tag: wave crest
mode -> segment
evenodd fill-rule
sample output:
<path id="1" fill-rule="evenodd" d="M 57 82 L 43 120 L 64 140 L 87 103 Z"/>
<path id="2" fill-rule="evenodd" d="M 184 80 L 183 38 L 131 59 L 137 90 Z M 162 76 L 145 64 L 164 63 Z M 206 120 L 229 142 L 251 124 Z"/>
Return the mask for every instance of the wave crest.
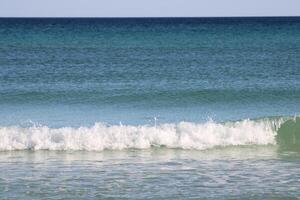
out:
<path id="1" fill-rule="evenodd" d="M 221 123 L 210 121 L 203 123 L 198 123 L 182 122 L 175 124 L 162 124 L 157 126 L 141 125 L 143 126 L 120 125 L 106 125 L 101 123 L 97 123 L 93 126 L 76 128 L 67 127 L 59 128 L 50 128 L 46 126 L 35 126 L 24 128 L 16 126 L 0 127 L 0 150 L 4 151 L 9 150 L 77 150 L 100 151 L 107 149 L 112 150 L 119 150 L 131 148 L 144 149 L 155 147 L 177 148 L 202 150 L 220 146 L 243 145 L 259 145 L 276 144 L 276 132 L 284 120 L 282 119 L 276 120 L 263 119 L 259 120 L 245 120 L 233 122 Z"/>

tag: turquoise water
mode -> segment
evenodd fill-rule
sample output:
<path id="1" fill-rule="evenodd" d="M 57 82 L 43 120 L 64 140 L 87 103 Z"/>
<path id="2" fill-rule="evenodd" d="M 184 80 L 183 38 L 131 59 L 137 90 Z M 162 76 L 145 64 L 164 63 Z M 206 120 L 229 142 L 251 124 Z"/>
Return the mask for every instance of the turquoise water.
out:
<path id="1" fill-rule="evenodd" d="M 60 19 L 0 18 L 0 169 L 0 199 L 80 199 L 101 198 L 142 199 L 204 198 L 211 199 L 245 198 L 249 199 L 274 198 L 299 198 L 299 174 L 300 124 L 299 120 L 300 104 L 300 17 L 284 17 L 280 18 L 154 18 Z"/>
<path id="2" fill-rule="evenodd" d="M 299 114 L 300 92 L 300 78 L 299 57 L 300 53 L 299 18 L 241 19 L 222 19 L 26 19 L 1 19 L 0 28 L 1 63 L 0 84 L 1 124 L 6 125 L 22 124 L 30 120 L 34 122 L 59 127 L 65 126 L 92 125 L 96 121 L 112 123 L 141 124 L 149 123 L 149 118 L 160 117 L 160 122 L 205 121 L 210 118 L 220 121 L 271 116 Z"/>

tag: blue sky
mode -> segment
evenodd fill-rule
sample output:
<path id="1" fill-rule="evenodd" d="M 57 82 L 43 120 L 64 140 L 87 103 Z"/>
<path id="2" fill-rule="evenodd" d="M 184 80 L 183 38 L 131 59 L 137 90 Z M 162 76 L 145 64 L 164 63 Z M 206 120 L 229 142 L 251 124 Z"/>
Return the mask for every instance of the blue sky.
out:
<path id="1" fill-rule="evenodd" d="M 195 16 L 300 16 L 300 0 L 0 0 L 0 17 L 157 17 L 180 16 L 182 17 Z"/>

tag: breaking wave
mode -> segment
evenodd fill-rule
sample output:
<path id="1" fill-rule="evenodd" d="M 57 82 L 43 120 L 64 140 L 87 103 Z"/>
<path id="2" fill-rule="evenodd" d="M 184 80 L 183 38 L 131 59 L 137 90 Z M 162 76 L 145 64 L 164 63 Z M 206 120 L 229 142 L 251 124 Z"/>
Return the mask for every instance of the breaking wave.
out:
<path id="1" fill-rule="evenodd" d="M 132 148 L 139 149 L 145 149 L 153 147 L 158 147 L 188 149 L 203 150 L 218 147 L 252 145 L 273 145 L 280 144 L 284 146 L 299 145 L 299 130 L 300 122 L 299 117 L 271 117 L 253 120 L 248 119 L 233 122 L 217 123 L 213 121 L 202 123 L 181 122 L 179 123 L 161 124 L 156 126 L 144 125 L 137 126 L 127 125 L 108 125 L 101 123 L 97 123 L 90 127 L 84 127 L 74 128 L 70 127 L 52 128 L 45 126 L 35 126 L 28 127 L 10 126 L 0 127 L 0 151 L 15 150 L 86 150 L 90 151 L 115 150 L 119 150 Z"/>

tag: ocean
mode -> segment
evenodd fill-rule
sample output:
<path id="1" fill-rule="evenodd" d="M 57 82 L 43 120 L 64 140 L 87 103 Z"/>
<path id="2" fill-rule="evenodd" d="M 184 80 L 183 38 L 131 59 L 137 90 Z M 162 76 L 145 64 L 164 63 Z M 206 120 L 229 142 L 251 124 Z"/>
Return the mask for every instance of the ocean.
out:
<path id="1" fill-rule="evenodd" d="M 300 17 L 268 17 L 230 18 L 0 18 L 0 200 L 64 199 L 300 199 Z"/>

